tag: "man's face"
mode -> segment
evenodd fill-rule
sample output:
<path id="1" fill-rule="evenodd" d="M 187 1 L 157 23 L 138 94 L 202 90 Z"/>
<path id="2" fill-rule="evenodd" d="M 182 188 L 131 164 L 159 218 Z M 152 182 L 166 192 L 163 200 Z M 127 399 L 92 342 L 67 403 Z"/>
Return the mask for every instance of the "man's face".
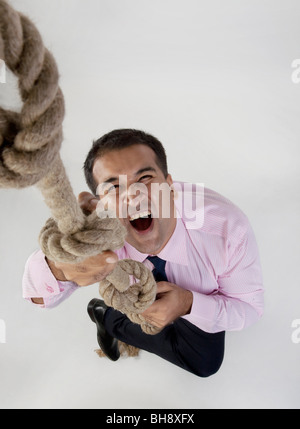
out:
<path id="1" fill-rule="evenodd" d="M 107 202 L 109 198 L 114 199 L 116 206 L 116 214 L 127 231 L 126 241 L 142 253 L 157 254 L 165 245 L 171 236 L 176 226 L 176 217 L 174 213 L 174 206 L 173 193 L 170 188 L 173 180 L 169 174 L 166 179 L 157 164 L 155 152 L 146 145 L 136 144 L 123 149 L 110 151 L 97 159 L 94 164 L 93 175 L 98 185 L 109 182 L 111 184 L 110 191 L 100 198 L 104 198 Z M 155 192 L 159 186 L 165 190 L 159 193 Z"/>

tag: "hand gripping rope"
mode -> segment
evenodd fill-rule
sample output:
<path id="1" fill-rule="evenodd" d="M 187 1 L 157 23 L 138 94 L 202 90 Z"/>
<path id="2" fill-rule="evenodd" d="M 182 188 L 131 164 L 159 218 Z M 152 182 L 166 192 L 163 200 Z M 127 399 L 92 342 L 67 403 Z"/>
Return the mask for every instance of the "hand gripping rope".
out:
<path id="1" fill-rule="evenodd" d="M 96 255 L 104 251 L 121 248 L 124 244 L 126 231 L 117 218 L 99 218 L 95 210 L 90 216 L 83 213 L 74 194 L 60 155 L 60 150 L 63 137 L 62 124 L 65 112 L 63 94 L 58 84 L 59 74 L 54 57 L 44 45 L 37 28 L 27 17 L 16 11 L 4 0 L 0 0 L 0 58 L 4 60 L 9 69 L 18 79 L 19 90 L 23 105 L 20 114 L 0 108 L 0 188 L 23 188 L 36 185 L 43 195 L 46 204 L 50 209 L 52 217 L 47 220 L 39 235 L 39 243 L 44 254 L 52 261 L 77 264 L 88 257 Z M 154 302 L 156 294 L 156 283 L 151 271 L 141 263 L 127 259 L 119 260 L 113 272 L 100 282 L 99 291 L 106 304 L 124 313 L 132 321 L 141 325 L 141 329 L 148 334 L 156 334 L 160 329 L 147 323 L 140 313 Z M 137 351 L 123 343 L 121 349 L 129 355 L 136 355 Z M 134 276 L 138 281 L 130 286 L 130 275 Z"/>

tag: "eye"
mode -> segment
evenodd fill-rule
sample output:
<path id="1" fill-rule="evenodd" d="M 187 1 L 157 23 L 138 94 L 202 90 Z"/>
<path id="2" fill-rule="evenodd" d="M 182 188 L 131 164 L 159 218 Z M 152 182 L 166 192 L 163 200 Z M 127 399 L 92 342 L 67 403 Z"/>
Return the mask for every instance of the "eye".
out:
<path id="1" fill-rule="evenodd" d="M 109 193 L 117 189 L 118 187 L 119 189 L 119 185 L 113 185 L 107 189 L 108 194 Z"/>
<path id="2" fill-rule="evenodd" d="M 146 180 L 150 178 L 152 178 L 152 176 L 150 175 L 146 175 L 142 176 L 139 180 L 139 181 Z"/>

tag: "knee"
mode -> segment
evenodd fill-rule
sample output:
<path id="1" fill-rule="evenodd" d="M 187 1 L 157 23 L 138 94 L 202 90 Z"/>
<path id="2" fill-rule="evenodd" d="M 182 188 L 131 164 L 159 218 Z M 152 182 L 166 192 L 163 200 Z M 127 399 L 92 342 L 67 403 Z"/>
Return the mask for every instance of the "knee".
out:
<path id="1" fill-rule="evenodd" d="M 194 368 L 192 372 L 199 377 L 203 378 L 207 378 L 211 376 L 216 374 L 219 370 L 222 364 L 223 358 L 222 359 L 209 362 L 206 362 L 206 363 L 199 366 L 199 367 L 195 369 Z"/>
<path id="2" fill-rule="evenodd" d="M 219 371 L 220 367 L 216 368 L 202 368 L 198 371 L 194 372 L 194 374 L 201 378 L 207 378 L 211 376 L 216 374 Z"/>

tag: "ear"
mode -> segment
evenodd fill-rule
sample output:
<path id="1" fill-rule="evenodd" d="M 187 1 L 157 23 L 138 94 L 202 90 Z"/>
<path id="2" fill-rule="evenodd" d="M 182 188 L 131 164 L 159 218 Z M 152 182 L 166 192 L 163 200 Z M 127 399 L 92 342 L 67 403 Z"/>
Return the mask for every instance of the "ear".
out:
<path id="1" fill-rule="evenodd" d="M 178 197 L 178 191 L 174 188 L 173 184 L 173 180 L 171 175 L 169 173 L 166 179 L 166 180 L 168 184 L 171 188 L 171 193 L 173 201 L 177 199 Z"/>
<path id="2" fill-rule="evenodd" d="M 173 180 L 171 175 L 169 173 L 166 178 L 166 181 L 169 185 L 170 187 L 173 183 Z"/>

